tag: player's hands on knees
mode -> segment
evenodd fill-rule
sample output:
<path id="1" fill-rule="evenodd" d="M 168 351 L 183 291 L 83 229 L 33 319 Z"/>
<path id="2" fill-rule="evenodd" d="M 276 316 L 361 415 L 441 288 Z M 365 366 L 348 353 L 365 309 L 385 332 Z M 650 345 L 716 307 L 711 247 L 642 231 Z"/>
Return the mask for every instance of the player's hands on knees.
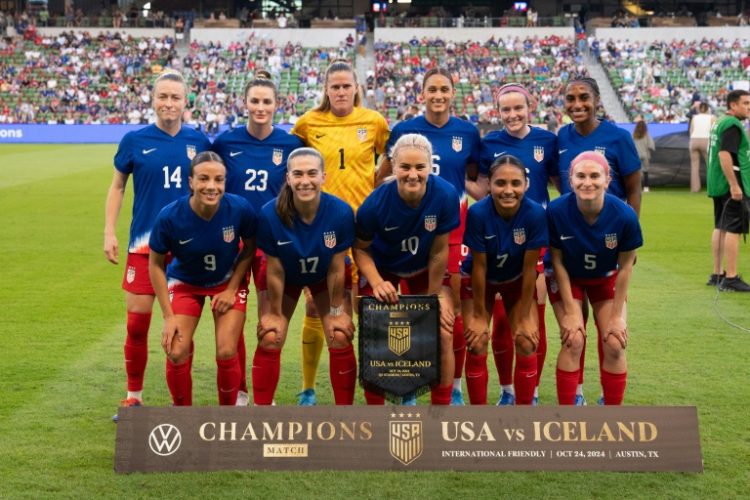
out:
<path id="1" fill-rule="evenodd" d="M 560 327 L 561 343 L 567 347 L 571 347 L 571 343 L 573 335 L 579 332 L 585 337 L 585 328 L 582 316 L 579 312 L 572 314 L 564 314 L 560 323 Z"/>
<path id="2" fill-rule="evenodd" d="M 211 303 L 211 307 L 212 311 L 222 314 L 230 310 L 234 306 L 236 294 L 237 290 L 232 290 L 228 288 L 223 291 L 217 294 L 212 298 Z"/>
<path id="3" fill-rule="evenodd" d="M 605 343 L 610 335 L 614 336 L 619 342 L 623 349 L 627 348 L 628 336 L 626 322 L 622 316 L 614 316 L 609 322 L 605 331 L 604 338 Z"/>
<path id="4" fill-rule="evenodd" d="M 376 286 L 373 287 L 373 295 L 378 301 L 385 302 L 393 304 L 398 302 L 398 294 L 396 289 L 392 283 L 388 280 L 384 280 Z"/>
<path id="5" fill-rule="evenodd" d="M 329 316 L 328 323 L 328 330 L 326 333 L 329 344 L 335 340 L 336 333 L 343 334 L 350 343 L 352 341 L 355 329 L 351 316 L 347 313 L 343 313 L 338 316 Z"/>
<path id="6" fill-rule="evenodd" d="M 489 326 L 485 318 L 472 315 L 469 319 L 465 326 L 464 336 L 466 340 L 467 349 L 473 350 L 482 344 L 483 338 L 488 338 L 489 334 Z"/>
<path id="7" fill-rule="evenodd" d="M 286 333 L 287 323 L 286 318 L 282 315 L 270 312 L 262 315 L 258 324 L 257 333 L 259 341 L 262 341 L 265 336 L 270 333 L 275 334 L 275 343 L 278 344 L 282 343 Z"/>
<path id="8" fill-rule="evenodd" d="M 174 341 L 180 342 L 182 339 L 175 316 L 169 316 L 164 319 L 164 323 L 162 333 L 162 339 L 161 344 L 166 354 L 171 356 L 172 350 L 172 346 Z"/>
<path id="9" fill-rule="evenodd" d="M 533 346 L 534 350 L 538 347 L 540 335 L 536 322 L 528 318 L 520 318 L 515 321 L 511 321 L 511 331 L 513 332 L 514 338 L 517 336 L 521 336 L 527 339 Z"/>
<path id="10" fill-rule="evenodd" d="M 105 235 L 104 240 L 104 245 L 103 250 L 106 257 L 108 261 L 114 264 L 118 264 L 118 241 L 116 235 Z"/>
<path id="11" fill-rule="evenodd" d="M 452 305 L 441 295 L 439 295 L 440 311 L 440 319 L 441 327 L 448 330 L 452 332 L 455 319 L 454 311 Z"/>

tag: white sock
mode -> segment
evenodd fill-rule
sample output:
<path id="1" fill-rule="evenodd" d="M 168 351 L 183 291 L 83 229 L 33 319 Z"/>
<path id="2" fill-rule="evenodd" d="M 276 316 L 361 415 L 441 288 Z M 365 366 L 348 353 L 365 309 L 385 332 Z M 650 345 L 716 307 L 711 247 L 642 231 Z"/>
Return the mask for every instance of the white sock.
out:
<path id="1" fill-rule="evenodd" d="M 538 396 L 538 386 L 536 386 L 534 392 L 534 397 L 537 398 L 538 398 L 539 394 Z"/>
<path id="2" fill-rule="evenodd" d="M 142 395 L 142 390 L 140 391 L 128 391 L 127 395 L 127 399 L 135 398 L 141 401 L 143 400 Z"/>
<path id="3" fill-rule="evenodd" d="M 454 378 L 453 385 L 453 390 L 456 390 L 460 392 L 462 391 L 462 378 Z"/>
<path id="4" fill-rule="evenodd" d="M 511 385 L 502 385 L 502 390 L 503 392 L 507 392 L 514 395 L 514 387 L 511 383 Z"/>
<path id="5" fill-rule="evenodd" d="M 577 387 L 576 391 L 576 395 L 583 395 L 583 384 L 578 384 Z"/>

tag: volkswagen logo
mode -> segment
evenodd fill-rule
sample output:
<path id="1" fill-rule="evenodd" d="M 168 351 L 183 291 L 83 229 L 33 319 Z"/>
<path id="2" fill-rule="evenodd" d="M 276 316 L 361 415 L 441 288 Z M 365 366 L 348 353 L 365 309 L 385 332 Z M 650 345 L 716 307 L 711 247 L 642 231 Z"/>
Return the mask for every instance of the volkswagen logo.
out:
<path id="1" fill-rule="evenodd" d="M 152 452 L 160 456 L 168 456 L 176 452 L 179 448 L 181 444 L 181 434 L 178 428 L 171 424 L 165 423 L 154 428 L 149 435 L 149 446 Z"/>

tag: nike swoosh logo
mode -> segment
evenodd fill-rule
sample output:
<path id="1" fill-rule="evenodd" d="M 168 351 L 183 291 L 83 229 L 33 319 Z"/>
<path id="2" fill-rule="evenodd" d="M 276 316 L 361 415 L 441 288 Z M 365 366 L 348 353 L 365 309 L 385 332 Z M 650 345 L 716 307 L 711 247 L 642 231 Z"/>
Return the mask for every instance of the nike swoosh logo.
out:
<path id="1" fill-rule="evenodd" d="M 234 157 L 239 155 L 243 153 L 243 151 L 238 151 L 236 152 L 230 152 L 230 157 Z"/>
<path id="2" fill-rule="evenodd" d="M 158 148 L 151 148 L 149 149 L 143 149 L 142 152 L 143 155 L 147 155 L 156 150 Z"/>
<path id="3" fill-rule="evenodd" d="M 499 153 L 494 153 L 494 157 L 496 158 L 503 155 L 507 154 L 507 152 L 505 151 L 503 151 Z"/>
<path id="4" fill-rule="evenodd" d="M 488 240 L 492 239 L 496 237 L 496 235 L 486 235 L 483 237 L 487 240 Z"/>
<path id="5" fill-rule="evenodd" d="M 392 227 L 386 227 L 383 229 L 387 232 L 395 230 L 399 228 L 399 226 L 394 226 Z"/>
<path id="6" fill-rule="evenodd" d="M 277 245 L 280 246 L 286 245 L 292 243 L 292 241 L 281 241 L 277 240 Z"/>
<path id="7" fill-rule="evenodd" d="M 351 370 L 342 371 L 338 371 L 339 376 L 340 375 L 344 375 L 350 373 L 354 371 L 354 369 L 349 369 Z"/>
<path id="8" fill-rule="evenodd" d="M 567 240 L 572 239 L 575 237 L 573 236 L 562 236 L 561 234 L 560 240 Z"/>
<path id="9" fill-rule="evenodd" d="M 315 134 L 315 138 L 318 139 L 322 138 L 323 137 L 327 135 L 325 134 Z"/>
<path id="10" fill-rule="evenodd" d="M 558 151 L 558 154 L 561 155 L 565 153 L 568 149 L 562 149 Z"/>
<path id="11" fill-rule="evenodd" d="M 179 240 L 179 244 L 182 245 L 186 244 L 193 240 L 195 238 L 189 238 L 191 239 L 183 240 Z"/>

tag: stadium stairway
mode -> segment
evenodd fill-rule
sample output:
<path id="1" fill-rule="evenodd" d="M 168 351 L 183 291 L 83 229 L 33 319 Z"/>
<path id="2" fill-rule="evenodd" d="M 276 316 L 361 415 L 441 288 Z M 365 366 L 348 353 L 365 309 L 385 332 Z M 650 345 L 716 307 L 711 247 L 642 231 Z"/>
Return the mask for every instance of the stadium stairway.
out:
<path id="1" fill-rule="evenodd" d="M 610 81 L 604 69 L 598 60 L 593 57 L 590 53 L 587 53 L 584 59 L 588 72 L 597 82 L 600 89 L 602 104 L 607 114 L 614 121 L 618 123 L 624 123 L 631 122 L 621 103 L 616 92 L 612 86 Z"/>

